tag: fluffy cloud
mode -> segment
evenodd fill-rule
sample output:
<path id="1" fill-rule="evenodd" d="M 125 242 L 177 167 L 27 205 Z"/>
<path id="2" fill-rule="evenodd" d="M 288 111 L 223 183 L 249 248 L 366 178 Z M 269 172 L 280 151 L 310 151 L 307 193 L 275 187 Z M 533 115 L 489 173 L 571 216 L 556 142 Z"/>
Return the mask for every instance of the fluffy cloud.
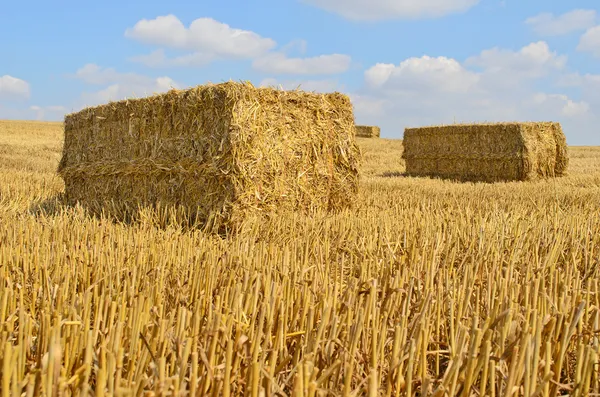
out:
<path id="1" fill-rule="evenodd" d="M 600 75 L 588 74 L 571 73 L 562 76 L 558 79 L 557 84 L 558 86 L 571 87 L 575 87 L 590 88 L 595 90 L 600 88 Z"/>
<path id="2" fill-rule="evenodd" d="M 154 68 L 181 67 L 201 67 L 207 65 L 211 62 L 216 59 L 214 55 L 201 53 L 192 53 L 180 56 L 169 58 L 165 55 L 165 51 L 163 49 L 159 49 L 149 54 L 132 57 L 129 59 L 132 61 L 144 64 L 146 66 Z"/>
<path id="3" fill-rule="evenodd" d="M 104 68 L 94 64 L 87 64 L 76 71 L 74 77 L 85 82 L 85 83 L 95 85 L 104 85 L 113 83 L 126 81 L 130 84 L 139 85 L 148 84 L 148 77 L 132 73 L 119 73 L 113 68 Z"/>
<path id="4" fill-rule="evenodd" d="M 435 89 L 441 92 L 469 92 L 477 83 L 479 78 L 475 73 L 468 71 L 463 67 L 456 60 L 444 57 L 435 58 L 427 56 L 419 58 L 411 58 L 402 62 L 397 66 L 390 64 L 377 64 L 365 72 L 365 81 L 368 87 L 376 89 L 381 89 L 389 93 L 412 95 L 419 92 Z"/>
<path id="5" fill-rule="evenodd" d="M 284 53 L 272 53 L 256 59 L 253 63 L 253 68 L 259 71 L 271 74 L 282 74 L 315 75 L 338 74 L 348 70 L 352 61 L 349 56 L 340 54 L 322 55 L 314 57 L 304 58 L 288 58 Z"/>
<path id="6" fill-rule="evenodd" d="M 545 43 L 533 43 L 516 51 L 495 49 L 487 50 L 463 62 L 447 57 L 431 57 L 409 58 L 397 64 L 376 64 L 364 72 L 364 85 L 359 91 L 351 95 L 358 123 L 380 125 L 384 136 L 401 137 L 405 127 L 458 122 L 471 122 L 521 120 L 554 120 L 563 123 L 568 139 L 573 142 L 594 138 L 590 130 L 584 131 L 580 127 L 596 117 L 592 111 L 596 103 L 588 95 L 578 99 L 561 92 L 546 93 L 539 91 L 535 84 L 542 77 L 560 75 L 564 68 L 565 59 L 549 50 Z M 582 83 L 583 76 L 569 78 L 571 84 Z"/>
<path id="7" fill-rule="evenodd" d="M 359 94 L 353 93 L 349 95 L 349 96 L 353 104 L 354 109 L 360 114 L 363 119 L 369 119 L 373 120 L 375 124 L 379 123 L 381 117 L 385 117 L 385 111 L 389 104 L 389 102 L 384 99 L 366 96 Z"/>
<path id="8" fill-rule="evenodd" d="M 595 10 L 576 9 L 558 16 L 551 13 L 542 13 L 528 19 L 524 22 L 531 27 L 533 31 L 542 36 L 556 36 L 565 35 L 572 32 L 587 29 L 594 26 L 597 16 Z"/>
<path id="9" fill-rule="evenodd" d="M 303 2 L 340 15 L 346 18 L 354 20 L 378 20 L 404 18 L 416 19 L 417 18 L 429 18 L 440 17 L 448 14 L 464 12 L 479 3 L 479 0 L 300 0 Z"/>
<path id="10" fill-rule="evenodd" d="M 112 68 L 103 68 L 94 64 L 88 64 L 76 71 L 74 77 L 92 85 L 108 86 L 98 91 L 92 92 L 87 92 L 82 95 L 82 99 L 86 106 L 90 106 L 111 101 L 115 101 L 134 96 L 139 97 L 167 91 L 173 88 L 180 88 L 179 84 L 169 77 L 165 76 L 154 78 L 133 73 L 120 73 Z"/>
<path id="11" fill-rule="evenodd" d="M 564 76 L 558 80 L 558 87 L 567 87 L 573 90 L 577 90 L 581 93 L 581 97 L 584 98 L 590 109 L 600 109 L 600 75 L 596 74 L 585 74 L 573 73 Z"/>
<path id="12" fill-rule="evenodd" d="M 574 101 L 564 94 L 554 94 L 538 93 L 533 96 L 533 105 L 541 105 L 546 111 L 552 109 L 559 114 L 566 117 L 573 117 L 585 115 L 588 111 L 590 107 L 588 103 L 584 101 Z"/>
<path id="13" fill-rule="evenodd" d="M 136 57 L 138 61 L 150 66 L 194 66 L 207 63 L 215 59 L 251 59 L 262 55 L 275 47 L 276 42 L 269 38 L 264 38 L 254 32 L 234 28 L 210 18 L 201 18 L 194 20 L 187 28 L 175 15 L 165 15 L 150 20 L 144 19 L 139 21 L 132 28 L 128 28 L 125 32 L 126 37 L 144 43 L 161 47 L 187 51 L 192 53 L 173 59 L 166 59 L 164 52 L 154 53 L 148 55 Z"/>
<path id="14" fill-rule="evenodd" d="M 25 81 L 18 78 L 13 77 L 9 75 L 0 76 L 0 99 L 28 99 L 30 95 L 30 88 L 29 84 Z"/>
<path id="15" fill-rule="evenodd" d="M 259 84 L 260 87 L 269 87 L 282 88 L 286 90 L 290 90 L 299 89 L 304 91 L 313 92 L 325 93 L 337 91 L 341 91 L 342 90 L 337 81 L 331 80 L 291 80 L 279 81 L 274 78 L 269 78 L 262 80 Z"/>
<path id="16" fill-rule="evenodd" d="M 281 47 L 281 51 L 286 52 L 296 50 L 301 54 L 305 53 L 307 49 L 307 43 L 305 40 L 299 39 L 298 40 L 294 40 L 285 45 Z"/>
<path id="17" fill-rule="evenodd" d="M 596 57 L 600 57 L 600 25 L 589 29 L 584 33 L 580 39 L 577 50 L 582 51 L 593 53 Z"/>
<path id="18" fill-rule="evenodd" d="M 148 96 L 153 94 L 165 92 L 173 88 L 178 88 L 177 84 L 171 79 L 167 77 L 162 77 L 154 80 L 146 85 L 138 85 L 126 83 L 127 82 L 121 83 L 113 84 L 101 90 L 93 92 L 86 92 L 82 94 L 82 98 L 86 105 L 89 106 L 105 103 L 111 101 L 117 101 L 127 98 Z"/>
<path id="19" fill-rule="evenodd" d="M 551 71 L 563 69 L 568 57 L 559 55 L 555 52 L 551 51 L 547 43 L 543 41 L 539 41 L 528 45 L 522 48 L 518 51 L 505 50 L 497 48 L 493 48 L 482 52 L 478 55 L 467 59 L 465 63 L 470 66 L 476 66 L 482 68 L 488 73 L 501 73 L 510 74 L 512 80 L 514 81 L 519 78 L 536 78 L 541 77 Z"/>
<path id="20" fill-rule="evenodd" d="M 351 60 L 350 56 L 339 54 L 323 55 L 305 58 L 290 58 L 284 52 L 296 49 L 301 53 L 306 52 L 306 41 L 297 39 L 282 47 L 279 52 L 271 52 L 277 44 L 273 39 L 262 37 L 254 32 L 233 28 L 228 25 L 209 18 L 202 18 L 194 20 L 187 29 L 175 15 L 166 15 L 150 20 L 141 20 L 125 32 L 126 37 L 145 43 L 162 47 L 148 54 L 131 57 L 130 60 L 153 68 L 182 67 L 200 67 L 205 66 L 218 59 L 253 59 L 253 68 L 258 71 L 271 74 L 295 74 L 302 75 L 335 74 L 345 72 L 350 66 Z M 165 49 L 185 51 L 184 55 L 168 56 Z"/>

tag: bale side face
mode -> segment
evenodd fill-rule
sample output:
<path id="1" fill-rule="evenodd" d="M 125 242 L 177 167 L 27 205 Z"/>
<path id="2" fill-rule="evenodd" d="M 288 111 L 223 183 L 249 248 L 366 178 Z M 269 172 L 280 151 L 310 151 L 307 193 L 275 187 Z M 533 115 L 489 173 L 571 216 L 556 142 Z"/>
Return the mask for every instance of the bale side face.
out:
<path id="1" fill-rule="evenodd" d="M 567 147 L 565 138 L 559 123 L 525 123 L 521 125 L 523 138 L 526 142 L 525 146 L 527 151 L 526 157 L 528 168 L 528 175 L 527 179 L 544 178 L 563 175 L 566 170 L 568 162 L 568 158 L 566 154 Z"/>
<path id="2" fill-rule="evenodd" d="M 65 182 L 66 199 L 71 203 L 78 202 L 89 208 L 100 209 L 109 201 L 120 210 L 161 203 L 180 205 L 194 204 L 194 211 L 198 211 L 200 218 L 208 218 L 213 211 L 225 209 L 234 198 L 234 191 L 228 174 L 232 163 L 228 138 L 228 125 L 230 121 L 231 109 L 224 92 L 214 85 L 183 91 L 171 91 L 165 94 L 141 99 L 121 101 L 83 110 L 65 118 L 65 143 L 59 171 Z"/>
<path id="3" fill-rule="evenodd" d="M 405 158 L 407 174 L 417 176 L 430 176 L 462 180 L 495 182 L 493 181 L 503 181 L 527 180 L 549 175 L 546 169 L 549 163 L 554 163 L 556 155 L 555 123 L 499 123 L 489 124 L 451 125 L 406 129 L 404 136 L 404 152 L 402 157 Z"/>
<path id="4" fill-rule="evenodd" d="M 341 209 L 353 203 L 358 183 L 358 151 L 351 126 L 354 120 L 349 98 L 339 94 L 322 95 L 300 92 L 288 92 L 237 83 L 224 83 L 177 91 L 142 99 L 122 101 L 84 110 L 65 118 L 65 145 L 59 171 L 65 182 L 67 200 L 98 208 L 110 200 L 118 206 L 130 208 L 140 205 L 176 204 L 197 212 L 200 219 L 208 219 L 216 214 L 227 224 L 241 221 L 247 212 L 286 208 L 295 209 Z"/>
<path id="5" fill-rule="evenodd" d="M 558 176 L 562 176 L 566 174 L 568 168 L 569 162 L 568 147 L 566 139 L 560 123 L 552 123 L 552 131 L 555 139 L 556 149 L 556 153 L 555 174 Z"/>
<path id="6" fill-rule="evenodd" d="M 264 88 L 243 92 L 237 90 L 231 126 L 231 140 L 235 153 L 235 173 L 234 180 L 238 210 L 243 213 L 252 208 L 259 208 L 263 211 L 284 210 L 313 210 L 317 209 L 338 210 L 352 206 L 357 194 L 358 182 L 359 150 L 354 137 L 354 116 L 351 102 L 347 96 L 337 93 L 323 95 L 298 91 L 284 91 Z"/>
<path id="7" fill-rule="evenodd" d="M 357 125 L 356 127 L 355 125 L 356 133 L 356 137 L 373 138 L 379 138 L 380 136 L 380 127 L 374 126 L 367 126 Z"/>

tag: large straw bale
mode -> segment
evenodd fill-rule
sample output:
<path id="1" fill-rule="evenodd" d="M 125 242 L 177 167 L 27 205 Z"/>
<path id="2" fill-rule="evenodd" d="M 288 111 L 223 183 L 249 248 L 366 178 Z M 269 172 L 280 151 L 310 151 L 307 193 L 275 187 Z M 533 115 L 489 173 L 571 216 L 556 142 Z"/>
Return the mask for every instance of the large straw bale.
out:
<path id="1" fill-rule="evenodd" d="M 359 137 L 372 138 L 376 138 L 380 137 L 380 127 L 374 126 L 368 126 L 358 125 L 354 127 L 356 128 L 356 136 Z"/>
<path id="2" fill-rule="evenodd" d="M 95 208 L 110 203 L 114 206 L 128 208 L 140 206 L 173 205 L 190 209 L 201 221 L 220 219 L 220 224 L 233 227 L 250 212 L 278 210 L 338 210 L 351 206 L 357 194 L 359 150 L 355 142 L 353 109 L 348 96 L 339 93 L 319 94 L 300 91 L 285 91 L 267 87 L 257 88 L 248 83 L 227 82 L 200 86 L 185 90 L 175 90 L 145 98 L 125 100 L 85 109 L 65 117 L 65 141 L 63 155 L 58 171 L 65 181 L 67 201 Z"/>
<path id="3" fill-rule="evenodd" d="M 508 122 L 504 123 L 460 124 L 405 129 L 403 142 L 404 150 L 402 157 L 406 162 L 406 171 L 408 175 L 419 176 L 428 176 L 471 181 L 522 181 L 564 175 L 568 165 L 567 143 L 560 124 L 553 122 Z"/>

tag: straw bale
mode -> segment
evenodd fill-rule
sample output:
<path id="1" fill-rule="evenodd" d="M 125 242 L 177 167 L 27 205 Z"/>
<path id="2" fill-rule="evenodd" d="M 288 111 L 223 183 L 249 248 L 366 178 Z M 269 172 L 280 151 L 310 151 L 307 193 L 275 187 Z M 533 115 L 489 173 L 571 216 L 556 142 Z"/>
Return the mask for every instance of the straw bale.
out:
<path id="1" fill-rule="evenodd" d="M 374 126 L 368 126 L 358 125 L 354 127 L 356 128 L 356 136 L 359 137 L 372 138 L 376 138 L 380 137 L 380 127 Z"/>
<path id="2" fill-rule="evenodd" d="M 553 122 L 507 122 L 503 123 L 459 124 L 405 129 L 403 142 L 404 150 L 402 157 L 406 160 L 406 174 L 414 176 L 426 176 L 473 181 L 523 181 L 564 175 L 568 166 L 567 143 L 560 124 Z"/>
<path id="3" fill-rule="evenodd" d="M 66 184 L 65 195 L 69 202 L 97 208 L 109 203 L 126 208 L 140 206 L 173 205 L 190 209 L 201 220 L 220 219 L 224 226 L 235 226 L 251 212 L 324 209 L 330 211 L 350 207 L 356 198 L 358 186 L 358 167 L 360 152 L 355 140 L 352 104 L 347 96 L 339 93 L 318 94 L 299 91 L 286 91 L 265 87 L 257 88 L 248 83 L 227 82 L 220 84 L 208 84 L 184 90 L 175 90 L 141 99 L 131 99 L 88 108 L 65 117 L 65 143 L 58 171 Z"/>

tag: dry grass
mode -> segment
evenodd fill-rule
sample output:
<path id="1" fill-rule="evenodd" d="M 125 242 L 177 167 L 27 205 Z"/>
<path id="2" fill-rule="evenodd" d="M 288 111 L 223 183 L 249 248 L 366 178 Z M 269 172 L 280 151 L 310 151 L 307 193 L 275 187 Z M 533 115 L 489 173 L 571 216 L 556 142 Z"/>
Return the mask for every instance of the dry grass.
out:
<path id="1" fill-rule="evenodd" d="M 600 320 L 599 232 L 600 148 L 570 148 L 570 175 L 555 180 L 520 183 L 477 184 L 404 177 L 398 141 L 359 139 L 365 160 L 358 209 L 333 215 L 279 217 L 268 222 L 247 222 L 239 236 L 221 238 L 162 224 L 160 214 L 144 213 L 141 221 L 130 226 L 85 216 L 81 209 L 64 207 L 56 196 L 64 187 L 54 172 L 60 156 L 61 125 L 0 123 L 0 140 L 6 149 L 0 158 L 0 379 L 1 395 L 167 395 L 330 396 L 346 395 L 395 396 L 416 395 L 525 396 L 592 395 L 600 393 L 598 365 Z"/>

